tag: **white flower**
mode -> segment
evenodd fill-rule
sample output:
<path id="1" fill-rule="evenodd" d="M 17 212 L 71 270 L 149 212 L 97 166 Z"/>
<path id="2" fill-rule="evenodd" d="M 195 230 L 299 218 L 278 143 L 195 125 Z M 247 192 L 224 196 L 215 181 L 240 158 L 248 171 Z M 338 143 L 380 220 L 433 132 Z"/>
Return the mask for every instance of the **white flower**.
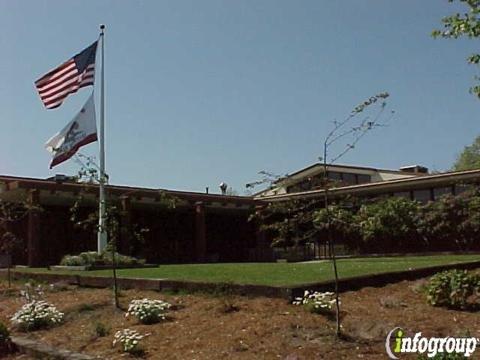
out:
<path id="1" fill-rule="evenodd" d="M 114 347 L 118 343 L 122 344 L 124 352 L 132 352 L 138 349 L 139 341 L 149 334 L 143 335 L 134 330 L 128 329 L 124 329 L 120 331 L 117 331 L 114 336 L 113 345 Z"/>
<path id="2" fill-rule="evenodd" d="M 34 300 L 24 305 L 23 305 L 21 309 L 17 311 L 11 319 L 12 322 L 24 330 L 34 330 L 56 324 L 62 322 L 64 314 L 56 309 L 54 306 L 44 301 Z"/>
<path id="3" fill-rule="evenodd" d="M 132 300 L 128 308 L 127 312 L 125 316 L 133 315 L 138 318 L 140 322 L 148 324 L 153 323 L 166 319 L 165 313 L 171 306 L 170 304 L 161 300 L 152 300 L 146 298 L 142 299 Z"/>

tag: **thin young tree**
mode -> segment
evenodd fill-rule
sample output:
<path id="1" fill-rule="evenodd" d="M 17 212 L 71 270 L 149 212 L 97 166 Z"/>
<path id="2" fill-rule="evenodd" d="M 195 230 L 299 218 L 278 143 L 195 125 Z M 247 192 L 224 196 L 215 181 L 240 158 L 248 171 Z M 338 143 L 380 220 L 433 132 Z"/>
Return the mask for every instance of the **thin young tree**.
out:
<path id="1" fill-rule="evenodd" d="M 76 177 L 76 181 L 85 183 L 85 191 L 80 193 L 71 209 L 71 219 L 76 225 L 85 229 L 92 228 L 95 232 L 100 231 L 97 211 L 92 212 L 83 217 L 80 214 L 80 209 L 84 199 L 84 193 L 87 193 L 89 185 L 94 184 L 98 184 L 99 180 L 98 176 L 99 169 L 95 162 L 94 158 L 85 156 L 82 154 L 78 154 L 75 159 L 80 166 L 80 169 Z M 106 207 L 104 229 L 108 236 L 108 244 L 103 252 L 111 256 L 114 303 L 116 308 L 120 308 L 118 292 L 117 270 L 118 266 L 117 261 L 118 248 L 117 243 L 118 237 L 122 229 L 119 220 L 121 213 L 120 209 L 116 205 L 115 199 L 109 198 L 106 203 Z M 174 208 L 177 202 L 176 198 L 160 190 L 158 196 L 159 200 L 158 205 L 168 208 Z M 129 236 L 137 241 L 143 241 L 143 236 L 149 230 L 145 228 L 139 228 L 134 225 L 129 229 Z M 108 175 L 106 177 L 108 181 Z"/>
<path id="2" fill-rule="evenodd" d="M 325 138 L 323 145 L 323 156 L 319 158 L 323 162 L 324 190 L 323 195 L 326 218 L 327 242 L 334 273 L 335 287 L 334 291 L 335 295 L 336 313 L 336 332 L 337 336 L 341 336 L 340 300 L 339 302 L 339 281 L 337 261 L 335 245 L 335 239 L 332 235 L 331 227 L 332 217 L 330 211 L 330 188 L 328 176 L 328 168 L 356 147 L 357 143 L 370 131 L 379 127 L 386 126 L 393 116 L 394 112 L 392 110 L 386 120 L 384 116 L 387 103 L 386 101 L 389 95 L 386 91 L 375 95 L 355 107 L 348 116 L 341 121 L 334 121 L 332 129 Z M 339 143 L 342 144 L 339 151 L 332 154 L 333 147 Z M 380 105 L 378 109 L 366 114 L 368 110 L 377 105 Z"/>
<path id="3" fill-rule="evenodd" d="M 320 185 L 323 190 L 323 201 L 317 199 L 303 200 L 288 200 L 281 202 L 272 202 L 258 210 L 251 218 L 260 221 L 262 230 L 273 231 L 274 235 L 271 246 L 285 246 L 303 243 L 318 236 L 319 229 L 314 226 L 315 211 L 322 205 L 325 210 L 325 216 L 326 222 L 325 227 L 328 247 L 333 269 L 335 284 L 336 322 L 336 335 L 341 336 L 339 289 L 339 282 L 335 242 L 332 232 L 333 221 L 340 221 L 335 219 L 330 209 L 331 195 L 330 188 L 337 186 L 338 182 L 328 179 L 328 168 L 355 148 L 361 139 L 370 131 L 379 127 L 385 126 L 392 120 L 394 111 L 386 111 L 389 94 L 385 92 L 373 96 L 355 107 L 342 121 L 333 121 L 333 127 L 324 139 L 323 146 L 323 154 L 320 158 L 323 166 L 323 179 Z M 280 176 L 267 171 L 260 171 L 262 178 L 246 185 L 247 189 L 251 189 L 259 185 L 269 184 L 271 186 L 289 176 L 288 175 Z"/>

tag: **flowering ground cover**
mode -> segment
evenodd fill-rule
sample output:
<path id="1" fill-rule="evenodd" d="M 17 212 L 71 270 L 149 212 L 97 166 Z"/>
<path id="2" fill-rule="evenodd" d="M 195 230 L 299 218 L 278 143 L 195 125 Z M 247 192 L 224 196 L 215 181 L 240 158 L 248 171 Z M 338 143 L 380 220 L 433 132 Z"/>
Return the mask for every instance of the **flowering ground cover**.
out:
<path id="1" fill-rule="evenodd" d="M 385 359 L 385 335 L 397 325 L 408 331 L 421 332 L 426 336 L 461 336 L 467 334 L 480 338 L 480 314 L 471 312 L 450 310 L 429 305 L 422 287 L 426 281 L 422 280 L 406 281 L 377 288 L 367 288 L 341 294 L 343 327 L 348 340 L 337 340 L 334 336 L 334 322 L 329 317 L 313 313 L 303 306 L 293 305 L 282 299 L 254 298 L 226 295 L 191 294 L 183 293 L 174 294 L 150 291 L 122 290 L 120 300 L 123 311 L 113 309 L 111 290 L 82 288 L 70 286 L 54 286 L 55 291 L 45 290 L 44 299 L 58 308 L 64 315 L 63 321 L 56 326 L 27 333 L 12 329 L 14 334 L 37 339 L 56 347 L 98 356 L 104 359 L 133 359 L 132 355 L 124 354 L 120 346 L 112 346 L 115 334 L 125 329 L 130 329 L 141 335 L 140 343 L 146 352 L 142 355 L 147 359 L 331 359 Z M 136 316 L 124 316 L 133 299 L 163 300 L 171 304 L 164 320 L 150 325 L 142 324 Z M 10 318 L 24 303 L 18 295 L 22 285 L 15 282 L 13 290 L 8 290 L 6 282 L 0 282 L 0 320 L 11 326 Z M 28 359 L 20 354 L 7 359 Z"/>
<path id="2" fill-rule="evenodd" d="M 240 284 L 245 284 L 279 286 L 292 286 L 300 284 L 324 281 L 334 279 L 329 260 L 320 262 L 296 263 L 244 263 L 210 264 L 161 265 L 156 268 L 120 269 L 117 274 L 122 277 L 126 277 L 214 282 L 228 282 Z M 385 257 L 377 258 L 356 258 L 339 260 L 339 274 L 342 278 L 362 275 L 421 268 L 446 264 L 476 261 L 480 261 L 480 255 L 437 255 L 435 256 Z M 34 272 L 65 273 L 70 274 L 74 273 L 101 276 L 110 276 L 111 271 L 106 270 L 82 272 L 64 271 L 53 271 L 43 268 L 25 268 L 17 271 Z"/>

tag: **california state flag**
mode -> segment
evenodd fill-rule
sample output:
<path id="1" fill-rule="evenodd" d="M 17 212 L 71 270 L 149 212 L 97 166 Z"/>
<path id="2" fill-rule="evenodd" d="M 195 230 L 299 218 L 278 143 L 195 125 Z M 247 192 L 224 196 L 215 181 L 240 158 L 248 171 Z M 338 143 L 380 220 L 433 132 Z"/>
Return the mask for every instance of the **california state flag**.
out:
<path id="1" fill-rule="evenodd" d="M 45 147 L 53 156 L 50 166 L 51 168 L 69 159 L 77 152 L 79 148 L 90 143 L 97 141 L 96 119 L 95 114 L 94 97 L 93 91 L 86 103 L 72 121 L 71 121 L 58 133 L 46 142 Z"/>

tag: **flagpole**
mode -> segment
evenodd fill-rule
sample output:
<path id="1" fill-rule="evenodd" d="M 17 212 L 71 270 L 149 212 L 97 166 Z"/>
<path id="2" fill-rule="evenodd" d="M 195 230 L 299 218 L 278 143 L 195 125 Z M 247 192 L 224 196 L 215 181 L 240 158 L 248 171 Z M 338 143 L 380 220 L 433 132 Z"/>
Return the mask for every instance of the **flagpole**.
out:
<path id="1" fill-rule="evenodd" d="M 101 78 L 100 101 L 100 130 L 99 137 L 100 157 L 99 206 L 99 228 L 97 238 L 97 249 L 98 253 L 102 252 L 107 244 L 107 234 L 105 226 L 106 200 L 105 187 L 106 183 L 105 168 L 105 94 L 104 83 L 105 79 L 104 70 L 104 37 L 105 25 L 100 25 L 101 34 L 100 32 L 101 46 Z"/>

